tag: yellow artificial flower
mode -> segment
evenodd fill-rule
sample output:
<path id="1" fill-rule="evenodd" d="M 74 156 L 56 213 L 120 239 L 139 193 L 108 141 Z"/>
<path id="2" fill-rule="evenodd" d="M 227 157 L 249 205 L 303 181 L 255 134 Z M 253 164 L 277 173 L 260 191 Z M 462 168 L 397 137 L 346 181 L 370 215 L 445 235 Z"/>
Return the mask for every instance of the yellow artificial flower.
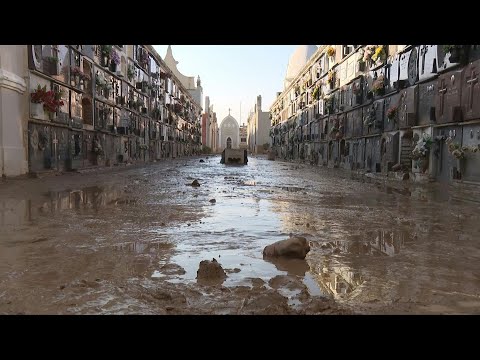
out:
<path id="1" fill-rule="evenodd" d="M 372 60 L 376 62 L 380 55 L 381 55 L 383 51 L 383 47 L 382 45 L 378 47 L 377 47 L 375 51 L 374 55 L 372 55 Z"/>

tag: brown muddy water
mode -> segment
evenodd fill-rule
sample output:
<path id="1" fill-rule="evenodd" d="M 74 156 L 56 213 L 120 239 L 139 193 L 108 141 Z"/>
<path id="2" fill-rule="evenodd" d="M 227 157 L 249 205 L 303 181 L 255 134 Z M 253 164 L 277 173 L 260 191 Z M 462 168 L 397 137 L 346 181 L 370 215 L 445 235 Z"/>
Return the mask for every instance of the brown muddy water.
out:
<path id="1" fill-rule="evenodd" d="M 198 158 L 165 161 L 141 168 L 114 169 L 100 173 L 71 174 L 43 179 L 9 180 L 0 184 L 0 314 L 396 314 L 480 314 L 480 223 L 479 219 L 480 193 L 477 187 L 411 186 L 400 183 L 389 184 L 366 177 L 356 177 L 340 170 L 251 158 L 247 166 L 220 165 L 218 155 L 200 163 Z M 286 238 L 291 234 L 305 236 L 312 246 L 306 260 L 264 261 L 261 250 L 267 245 Z M 222 265 L 228 276 L 222 284 L 197 284 L 196 274 L 200 261 L 213 258 Z M 187 186 L 197 178 L 201 187 Z"/>

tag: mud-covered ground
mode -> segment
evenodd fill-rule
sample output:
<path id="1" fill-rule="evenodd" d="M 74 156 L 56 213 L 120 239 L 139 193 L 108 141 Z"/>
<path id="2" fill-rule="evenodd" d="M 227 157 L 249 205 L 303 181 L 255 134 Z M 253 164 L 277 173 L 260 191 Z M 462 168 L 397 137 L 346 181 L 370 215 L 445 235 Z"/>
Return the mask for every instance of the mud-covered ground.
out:
<path id="1" fill-rule="evenodd" d="M 95 173 L 68 174 L 40 179 L 8 180 L 0 182 L 0 314 L 384 314 L 435 314 L 480 313 L 480 223 L 479 219 L 480 193 L 475 186 L 447 187 L 437 184 L 409 186 L 403 183 L 387 184 L 379 180 L 351 175 L 341 170 L 250 158 L 248 166 L 224 166 L 217 155 L 200 162 L 200 158 L 169 160 L 142 167 L 115 168 Z M 288 238 L 291 233 L 309 239 L 311 250 L 305 260 L 263 260 L 262 251 L 267 244 Z M 213 258 L 222 265 L 228 276 L 223 282 L 210 283 L 197 282 L 196 275 L 200 261 Z M 197 178 L 201 187 L 188 186 Z"/>

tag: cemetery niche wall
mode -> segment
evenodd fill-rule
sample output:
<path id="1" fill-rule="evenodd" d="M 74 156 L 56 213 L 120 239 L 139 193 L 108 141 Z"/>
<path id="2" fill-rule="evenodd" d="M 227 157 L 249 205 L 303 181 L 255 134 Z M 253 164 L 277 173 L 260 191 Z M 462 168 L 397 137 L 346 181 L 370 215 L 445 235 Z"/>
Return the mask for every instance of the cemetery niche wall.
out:
<path id="1" fill-rule="evenodd" d="M 286 89 L 278 95 L 270 110 L 287 103 L 289 116 L 281 118 L 278 112 L 271 111 L 272 124 L 281 127 L 302 112 L 309 113 L 308 108 L 316 109 L 308 116 L 315 117 L 315 128 L 302 126 L 295 135 L 289 135 L 287 146 L 275 137 L 272 148 L 278 157 L 296 161 L 309 161 L 313 164 L 375 173 L 410 172 L 402 179 L 425 179 L 449 182 L 457 181 L 480 182 L 480 86 L 478 76 L 480 72 L 480 45 L 325 45 L 320 47 Z M 419 156 L 417 144 L 428 146 L 422 150 L 425 155 Z M 303 85 L 305 73 L 312 74 L 307 85 Z M 422 142 L 420 137 L 427 136 L 429 141 Z M 315 101 L 308 100 L 314 91 Z"/>

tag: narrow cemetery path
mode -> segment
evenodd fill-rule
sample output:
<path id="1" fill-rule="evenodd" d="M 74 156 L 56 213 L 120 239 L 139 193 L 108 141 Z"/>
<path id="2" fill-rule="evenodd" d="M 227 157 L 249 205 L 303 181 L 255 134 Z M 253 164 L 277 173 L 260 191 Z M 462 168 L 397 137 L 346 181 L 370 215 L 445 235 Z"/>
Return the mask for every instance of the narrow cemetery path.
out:
<path id="1" fill-rule="evenodd" d="M 401 183 L 387 185 L 368 178 L 359 178 L 338 170 L 251 158 L 247 166 L 224 166 L 217 155 L 200 163 L 198 158 L 165 161 L 142 168 L 116 169 L 96 174 L 75 174 L 42 179 L 10 180 L 0 184 L 0 314 L 250 314 L 437 313 L 480 313 L 480 223 L 479 219 L 480 195 L 476 188 L 446 188 L 439 184 L 408 187 Z M 312 247 L 305 260 L 263 261 L 262 250 L 266 245 L 289 237 L 289 233 L 306 237 Z M 223 283 L 209 284 L 197 283 L 196 276 L 200 261 L 213 258 L 221 264 L 228 276 Z M 201 183 L 199 187 L 188 186 L 196 179 Z"/>

